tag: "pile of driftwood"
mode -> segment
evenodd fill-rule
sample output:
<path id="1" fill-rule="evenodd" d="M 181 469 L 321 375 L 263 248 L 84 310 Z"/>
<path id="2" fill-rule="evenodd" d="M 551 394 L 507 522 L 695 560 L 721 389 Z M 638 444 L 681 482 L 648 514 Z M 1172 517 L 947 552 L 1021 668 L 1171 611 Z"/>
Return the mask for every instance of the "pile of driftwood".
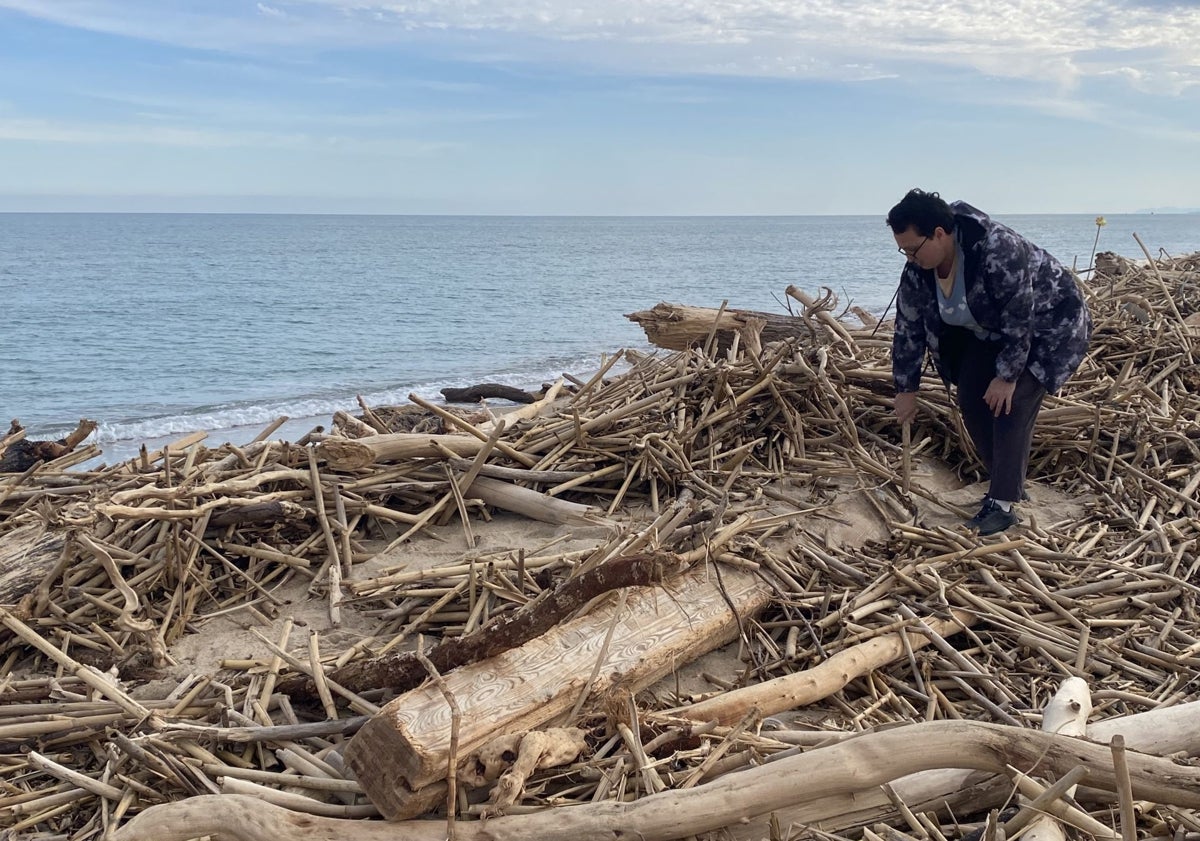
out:
<path id="1" fill-rule="evenodd" d="M 1102 254 L 1086 287 L 1097 327 L 1090 359 L 1040 416 L 1031 473 L 1037 482 L 1089 500 L 1086 515 L 983 540 L 932 522 L 926 514 L 948 506 L 912 465 L 936 460 L 977 479 L 950 396 L 932 379 L 922 388 L 923 411 L 906 448 L 891 417 L 887 325 L 849 325 L 832 301 L 789 288 L 798 310 L 788 316 L 664 306 L 634 316 L 670 356 L 629 355 L 621 376 L 604 369 L 499 419 L 413 400 L 424 427 L 369 407 L 295 443 L 270 441 L 271 428 L 248 446 L 206 449 L 198 437 L 108 468 L 71 470 L 97 453 L 74 442 L 0 480 L 0 824 L 19 838 L 325 838 L 678 838 L 719 831 L 719 837 L 780 838 L 837 833 L 940 839 L 978 829 L 991 838 L 1070 825 L 1098 837 L 1200 834 L 1200 771 L 1181 759 L 1200 753 L 1200 631 L 1195 610 L 1200 470 L 1200 371 L 1194 356 L 1200 256 L 1138 265 Z M 224 661 L 221 673 L 187 675 L 160 692 L 152 679 L 180 673 L 171 645 L 217 616 L 238 616 L 272 654 Z M 597 537 L 584 548 L 480 549 L 473 529 L 499 509 Z M 866 501 L 890 537 L 845 547 L 824 539 L 816 524 L 848 496 Z M 297 632 L 288 601 L 297 592 L 322 599 L 332 630 L 350 610 L 376 618 L 370 633 L 348 645 L 337 633 Z M 466 548 L 456 564 L 431 568 L 406 553 L 415 538 L 445 532 L 456 521 Z M 722 674 L 688 663 L 733 640 L 741 657 Z"/>

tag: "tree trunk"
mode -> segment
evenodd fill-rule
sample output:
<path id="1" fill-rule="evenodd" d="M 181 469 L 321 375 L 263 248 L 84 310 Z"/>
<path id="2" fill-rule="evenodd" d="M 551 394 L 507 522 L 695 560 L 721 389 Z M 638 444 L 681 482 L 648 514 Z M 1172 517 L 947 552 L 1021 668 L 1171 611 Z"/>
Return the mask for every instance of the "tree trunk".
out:
<path id="1" fill-rule="evenodd" d="M 568 712 L 582 693 L 602 694 L 616 684 L 635 692 L 737 636 L 740 622 L 762 610 L 772 597 L 770 587 L 754 574 L 733 568 L 723 572 L 724 593 L 712 572 L 699 568 L 672 580 L 667 586 L 630 590 L 627 607 L 609 602 L 576 619 L 557 626 L 520 647 L 444 676 L 444 683 L 461 709 L 458 756 L 463 758 L 491 738 L 506 733 L 534 729 Z M 344 757 L 374 804 L 390 819 L 409 817 L 428 809 L 430 799 L 421 792 L 447 777 L 453 716 L 439 687 L 427 684 L 392 701 L 353 738 Z M 603 664 L 590 688 L 588 681 L 599 659 Z M 605 649 L 605 639 L 611 628 L 612 636 Z"/>

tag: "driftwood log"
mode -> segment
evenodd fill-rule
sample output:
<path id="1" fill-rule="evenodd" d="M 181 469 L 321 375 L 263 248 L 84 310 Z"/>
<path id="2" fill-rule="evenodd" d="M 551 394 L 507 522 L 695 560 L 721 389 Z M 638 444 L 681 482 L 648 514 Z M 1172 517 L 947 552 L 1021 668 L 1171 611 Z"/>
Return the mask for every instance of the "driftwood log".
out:
<path id="1" fill-rule="evenodd" d="M 24 429 L 15 418 L 11 423 L 9 432 L 0 448 L 0 473 L 19 473 L 28 470 L 39 462 L 48 462 L 70 453 L 96 429 L 96 421 L 81 419 L 75 430 L 65 437 L 55 440 L 29 440 L 23 436 Z"/>
<path id="2" fill-rule="evenodd" d="M 792 338 L 809 338 L 812 334 L 811 329 L 801 320 L 793 316 L 737 309 L 720 310 L 661 302 L 651 309 L 627 314 L 626 318 L 642 327 L 648 340 L 657 347 L 673 350 L 682 350 L 703 345 L 714 332 L 717 349 L 723 351 L 731 347 L 735 337 L 749 329 L 757 322 L 761 323 L 760 341 L 764 343 Z"/>
<path id="3" fill-rule="evenodd" d="M 947 721 L 916 724 L 866 735 L 735 774 L 693 788 L 650 795 L 634 803 L 603 803 L 569 807 L 454 826 L 458 841 L 607 841 L 624 836 L 650 841 L 669 841 L 719 829 L 785 807 L 807 804 L 819 807 L 824 800 L 883 785 L 907 774 L 937 768 L 964 768 L 1003 774 L 1010 768 L 1039 770 L 1057 778 L 1081 763 L 1090 769 L 1089 783 L 1115 793 L 1118 783 L 1107 746 L 1022 728 L 965 721 Z M 297 814 L 253 800 L 224 797 L 201 797 L 148 809 L 115 833 L 114 841 L 181 841 L 209 834 L 230 841 L 273 841 L 278 838 L 301 837 L 315 841 L 432 841 L 446 838 L 444 821 L 421 821 L 390 825 L 344 821 Z M 1131 753 L 1128 764 L 1134 797 L 1186 808 L 1200 808 L 1200 769 L 1153 756 Z"/>
<path id="4" fill-rule="evenodd" d="M 931 812 L 945 816 L 980 812 L 1004 803 L 1013 795 L 1013 780 L 1001 770 L 972 767 L 976 770 L 967 770 L 958 764 L 941 768 L 920 770 L 900 776 L 890 784 L 896 797 L 915 813 Z M 1123 735 L 1128 749 L 1147 755 L 1162 756 L 1177 754 L 1194 755 L 1200 751 L 1200 705 L 1200 701 L 1094 722 L 1086 728 L 1086 738 L 1097 745 L 1106 745 L 1116 735 Z M 880 788 L 865 788 L 861 790 L 829 797 L 824 802 L 782 808 L 775 813 L 774 820 L 784 826 L 819 822 L 826 831 L 838 831 L 897 819 L 896 803 Z M 770 822 L 765 814 L 756 819 L 730 826 L 724 831 L 737 841 L 757 841 L 770 836 Z M 1080 797 L 1095 803 L 1113 803 L 1112 790 L 1080 788 Z M 1038 766 L 1039 773 L 1057 776 L 1049 766 Z"/>
<path id="5" fill-rule="evenodd" d="M 522 404 L 530 404 L 538 400 L 539 396 L 530 392 L 508 385 L 493 383 L 483 383 L 464 388 L 445 387 L 440 390 L 445 400 L 451 403 L 476 403 L 485 399 L 501 399 Z"/>
<path id="6" fill-rule="evenodd" d="M 930 638 L 913 631 L 901 632 L 878 637 L 838 653 L 811 669 L 729 692 L 675 711 L 679 715 L 701 722 L 714 719 L 723 724 L 732 724 L 742 719 L 751 708 L 765 716 L 796 708 L 830 696 L 854 679 L 870 673 L 914 650 L 929 644 Z M 940 637 L 950 636 L 974 624 L 977 618 L 966 611 L 953 611 L 954 618 L 946 620 L 931 620 L 926 624 Z"/>
<path id="7" fill-rule="evenodd" d="M 722 572 L 723 588 L 710 570 L 697 569 L 671 580 L 667 585 L 630 590 L 627 601 L 597 607 L 581 617 L 561 624 L 520 647 L 444 676 L 444 682 L 461 709 L 457 747 L 463 756 L 499 734 L 534 729 L 568 712 L 582 694 L 602 694 L 618 686 L 627 691 L 637 691 L 695 658 L 736 638 L 742 623 L 758 613 L 770 600 L 771 588 L 757 576 L 734 568 Z M 432 801 L 427 788 L 445 779 L 451 750 L 453 717 L 439 688 L 427 684 L 391 701 L 354 738 L 345 751 L 346 762 L 374 804 L 392 820 L 422 814 Z"/>

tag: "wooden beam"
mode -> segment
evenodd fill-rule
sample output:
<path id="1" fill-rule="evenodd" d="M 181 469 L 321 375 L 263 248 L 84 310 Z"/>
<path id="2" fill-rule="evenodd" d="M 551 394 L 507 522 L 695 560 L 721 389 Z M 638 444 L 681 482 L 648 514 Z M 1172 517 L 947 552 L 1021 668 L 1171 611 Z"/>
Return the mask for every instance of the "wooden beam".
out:
<path id="1" fill-rule="evenodd" d="M 536 728 L 570 711 L 582 691 L 599 695 L 616 686 L 636 692 L 697 657 L 736 638 L 740 622 L 764 609 L 771 597 L 769 585 L 751 573 L 733 568 L 723 570 L 724 593 L 712 571 L 699 567 L 662 586 L 629 590 L 624 611 L 611 601 L 516 648 L 488 660 L 449 673 L 444 680 L 462 710 L 458 748 L 463 757 L 497 735 Z M 393 700 L 353 738 L 345 753 L 346 761 L 379 811 L 392 820 L 420 814 L 430 801 L 421 791 L 447 778 L 452 714 L 439 688 L 427 684 Z M 594 683 L 587 685 L 598 659 L 604 662 Z M 614 629 L 606 651 L 603 644 L 610 627 Z M 736 617 L 729 604 L 737 605 Z"/>

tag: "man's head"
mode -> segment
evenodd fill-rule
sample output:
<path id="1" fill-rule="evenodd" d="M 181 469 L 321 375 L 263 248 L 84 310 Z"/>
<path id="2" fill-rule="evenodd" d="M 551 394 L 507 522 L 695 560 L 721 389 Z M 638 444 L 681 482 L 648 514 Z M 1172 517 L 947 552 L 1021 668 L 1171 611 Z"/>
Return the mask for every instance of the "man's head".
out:
<path id="1" fill-rule="evenodd" d="M 885 223 L 892 229 L 899 250 L 909 260 L 922 268 L 933 268 L 952 258 L 954 251 L 953 233 L 955 228 L 954 216 L 947 203 L 935 192 L 930 193 L 913 188 L 889 212 Z"/>

